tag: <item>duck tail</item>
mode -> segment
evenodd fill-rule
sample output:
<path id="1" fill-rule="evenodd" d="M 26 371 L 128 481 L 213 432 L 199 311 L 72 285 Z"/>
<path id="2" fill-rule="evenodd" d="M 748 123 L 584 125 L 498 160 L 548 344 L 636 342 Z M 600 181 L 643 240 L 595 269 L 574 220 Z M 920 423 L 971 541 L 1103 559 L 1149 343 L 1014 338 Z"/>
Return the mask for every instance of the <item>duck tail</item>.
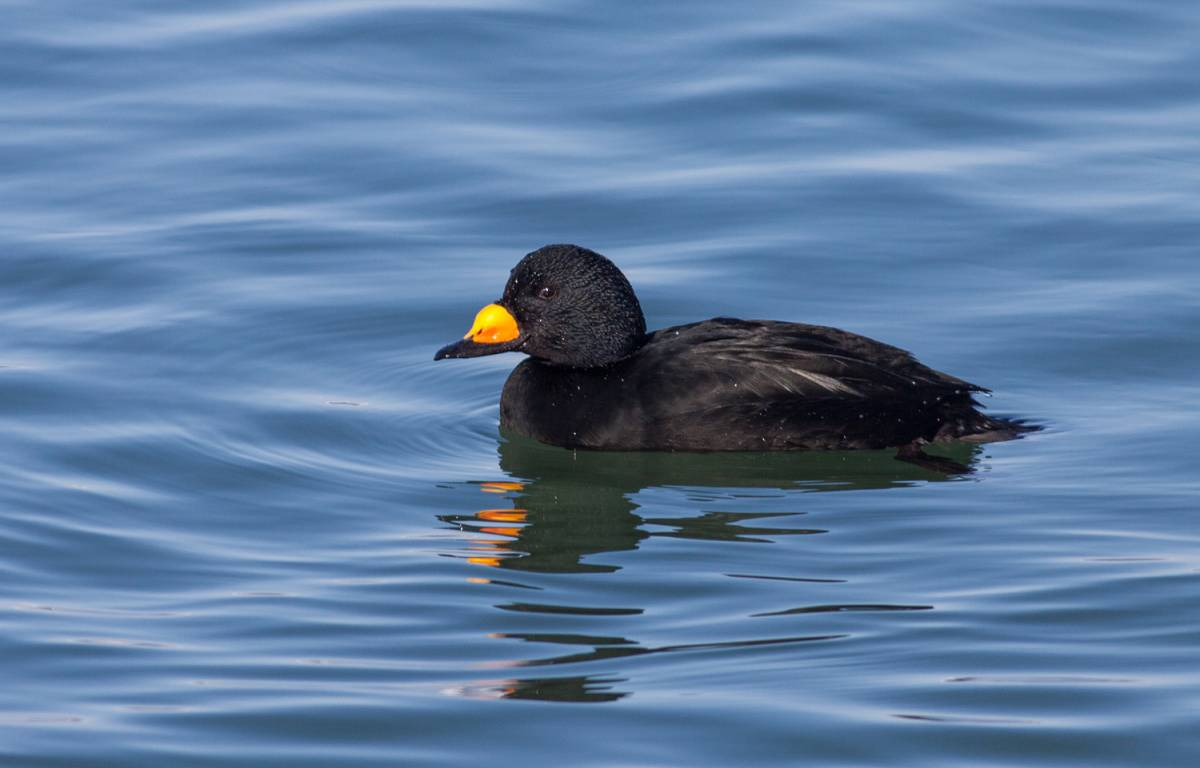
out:
<path id="1" fill-rule="evenodd" d="M 944 442 L 957 441 L 975 443 L 986 443 L 1007 441 L 1017 439 L 1029 433 L 1040 431 L 1042 427 L 1029 423 L 1024 420 L 990 417 L 972 409 L 969 413 L 958 414 L 947 419 L 931 442 Z"/>

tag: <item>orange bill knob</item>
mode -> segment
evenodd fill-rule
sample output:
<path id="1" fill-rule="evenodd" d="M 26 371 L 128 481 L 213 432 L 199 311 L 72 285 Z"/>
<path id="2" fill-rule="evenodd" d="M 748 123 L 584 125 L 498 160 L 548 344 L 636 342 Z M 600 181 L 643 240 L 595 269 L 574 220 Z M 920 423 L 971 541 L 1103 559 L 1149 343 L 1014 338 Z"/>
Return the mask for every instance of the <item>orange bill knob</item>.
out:
<path id="1" fill-rule="evenodd" d="M 465 335 L 464 339 L 483 344 L 503 343 L 516 339 L 520 335 L 516 319 L 501 305 L 493 303 L 485 306 L 477 313 L 470 331 Z"/>
<path id="2" fill-rule="evenodd" d="M 475 357 L 519 350 L 525 341 L 517 322 L 513 315 L 500 303 L 492 303 L 482 308 L 477 314 L 470 331 L 458 342 L 445 346 L 435 353 L 434 360 Z"/>

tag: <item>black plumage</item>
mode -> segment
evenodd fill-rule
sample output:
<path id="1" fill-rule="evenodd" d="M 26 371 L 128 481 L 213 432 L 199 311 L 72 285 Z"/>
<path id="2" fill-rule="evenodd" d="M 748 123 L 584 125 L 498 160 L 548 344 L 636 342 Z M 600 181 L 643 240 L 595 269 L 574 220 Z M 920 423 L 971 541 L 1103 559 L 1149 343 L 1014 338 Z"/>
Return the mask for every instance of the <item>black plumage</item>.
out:
<path id="1" fill-rule="evenodd" d="M 915 453 L 923 443 L 953 440 L 987 441 L 1012 438 L 1028 428 L 1019 423 L 986 417 L 972 397 L 986 389 L 924 366 L 903 350 L 839 329 L 795 323 L 718 318 L 646 333 L 642 312 L 631 286 L 613 263 L 597 253 L 572 245 L 550 245 L 527 255 L 514 269 L 499 303 L 515 318 L 520 335 L 507 343 L 480 343 L 467 339 L 438 351 L 437 359 L 513 350 L 531 355 L 514 369 L 504 387 L 499 411 L 502 427 L 553 445 L 589 449 L 716 451 L 899 448 Z"/>

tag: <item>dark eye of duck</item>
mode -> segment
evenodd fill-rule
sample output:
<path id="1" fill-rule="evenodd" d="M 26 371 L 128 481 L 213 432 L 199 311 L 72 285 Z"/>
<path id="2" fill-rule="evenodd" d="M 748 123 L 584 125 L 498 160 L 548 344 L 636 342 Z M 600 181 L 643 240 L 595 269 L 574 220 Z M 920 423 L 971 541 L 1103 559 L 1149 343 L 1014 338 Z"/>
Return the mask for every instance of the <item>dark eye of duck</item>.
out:
<path id="1" fill-rule="evenodd" d="M 540 289 L 538 293 L 539 298 L 544 300 L 548 300 L 552 298 L 555 294 L 555 290 L 549 286 L 545 286 Z"/>

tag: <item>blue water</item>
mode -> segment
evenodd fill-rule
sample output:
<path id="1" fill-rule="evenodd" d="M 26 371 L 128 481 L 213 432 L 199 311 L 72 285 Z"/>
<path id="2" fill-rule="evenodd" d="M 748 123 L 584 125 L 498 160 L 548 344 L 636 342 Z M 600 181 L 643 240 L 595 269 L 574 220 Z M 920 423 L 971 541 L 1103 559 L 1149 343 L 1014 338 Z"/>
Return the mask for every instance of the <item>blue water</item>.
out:
<path id="1" fill-rule="evenodd" d="M 1200 762 L 1200 410 L 1200 5 L 1186 0 L 1027 0 L 804 3 L 386 0 L 164 3 L 5 0 L 0 15 L 0 765 L 43 766 L 1183 766 Z M 994 389 L 989 412 L 1032 419 L 1046 429 L 1021 441 L 952 451 L 974 471 L 951 479 L 876 453 L 716 456 L 572 453 L 498 433 L 496 401 L 516 355 L 432 363 L 433 351 L 460 336 L 524 252 L 568 240 L 610 255 L 632 279 L 652 328 L 726 314 L 841 326 L 913 350 L 925 363 Z"/>

